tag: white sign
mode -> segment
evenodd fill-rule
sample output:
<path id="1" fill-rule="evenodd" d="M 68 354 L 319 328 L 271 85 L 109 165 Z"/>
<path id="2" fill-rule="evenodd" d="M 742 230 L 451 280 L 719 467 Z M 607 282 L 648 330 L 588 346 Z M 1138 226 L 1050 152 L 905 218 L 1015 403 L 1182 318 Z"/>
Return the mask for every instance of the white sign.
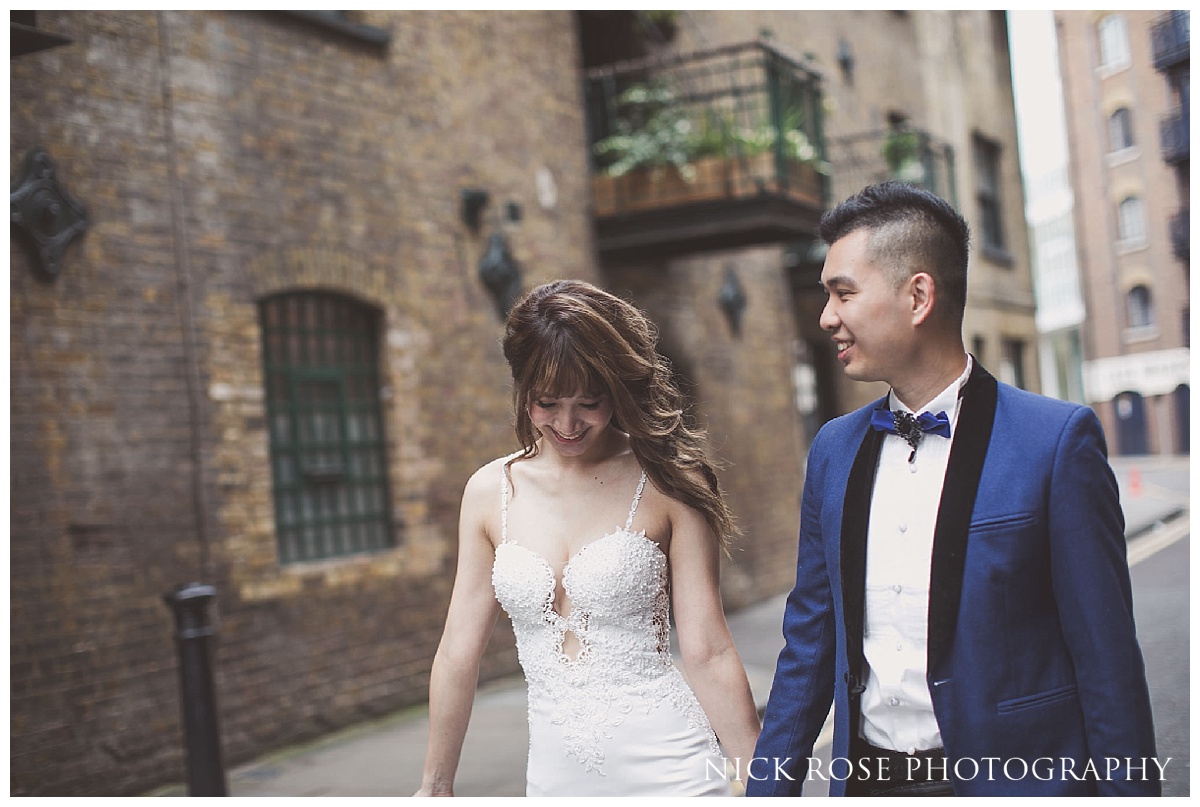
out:
<path id="1" fill-rule="evenodd" d="M 1090 403 L 1109 401 L 1122 392 L 1136 392 L 1147 398 L 1172 393 L 1180 384 L 1189 384 L 1190 352 L 1188 347 L 1164 350 L 1106 358 L 1085 362 L 1083 368 L 1086 400 Z"/>

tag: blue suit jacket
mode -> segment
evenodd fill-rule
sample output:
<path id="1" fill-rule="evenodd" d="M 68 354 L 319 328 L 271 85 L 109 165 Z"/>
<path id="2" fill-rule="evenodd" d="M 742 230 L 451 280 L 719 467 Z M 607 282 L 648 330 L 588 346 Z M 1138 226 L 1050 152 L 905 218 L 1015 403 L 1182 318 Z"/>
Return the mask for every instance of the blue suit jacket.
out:
<path id="1" fill-rule="evenodd" d="M 1122 515 L 1100 425 L 1091 409 L 1032 394 L 997 382 L 976 362 L 963 399 L 938 514 L 931 565 L 927 679 L 955 790 L 958 795 L 1159 794 L 1154 735 L 1143 661 L 1135 635 Z M 833 759 L 848 759 L 851 732 L 857 732 L 862 670 L 862 630 L 867 518 L 882 434 L 869 429 L 871 410 L 886 405 L 886 399 L 825 424 L 810 451 L 803 496 L 796 585 L 786 603 L 784 639 L 755 757 L 746 795 L 800 795 L 815 740 L 834 702 Z M 830 795 L 844 795 L 845 762 L 832 769 Z M 1099 777 L 1082 781 L 1090 759 Z"/>

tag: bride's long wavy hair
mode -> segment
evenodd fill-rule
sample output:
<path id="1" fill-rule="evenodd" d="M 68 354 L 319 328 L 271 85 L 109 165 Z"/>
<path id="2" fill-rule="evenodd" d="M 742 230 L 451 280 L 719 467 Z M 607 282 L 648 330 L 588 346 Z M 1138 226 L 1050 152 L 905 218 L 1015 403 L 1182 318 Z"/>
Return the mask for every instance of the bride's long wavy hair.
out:
<path id="1" fill-rule="evenodd" d="M 561 280 L 536 287 L 514 306 L 508 317 L 502 349 L 512 371 L 516 432 L 524 452 L 511 461 L 537 456 L 539 432 L 533 425 L 528 410 L 535 396 L 568 397 L 581 393 L 607 395 L 614 407 L 613 426 L 629 435 L 633 453 L 655 487 L 664 494 L 700 511 L 726 551 L 738 531 L 719 485 L 713 462 L 704 455 L 704 433 L 687 421 L 681 395 L 667 360 L 657 351 L 658 330 L 640 309 L 612 294 L 583 281 Z"/>

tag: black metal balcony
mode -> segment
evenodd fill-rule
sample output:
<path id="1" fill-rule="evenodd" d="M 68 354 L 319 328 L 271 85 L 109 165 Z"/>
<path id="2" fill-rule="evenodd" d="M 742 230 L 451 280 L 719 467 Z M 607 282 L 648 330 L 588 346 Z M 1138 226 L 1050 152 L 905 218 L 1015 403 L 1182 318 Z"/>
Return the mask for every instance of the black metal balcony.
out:
<path id="1" fill-rule="evenodd" d="M 1164 70 L 1176 65 L 1189 62 L 1190 38 L 1190 12 L 1177 10 L 1168 12 L 1159 17 L 1152 23 L 1151 32 L 1154 69 Z"/>
<path id="2" fill-rule="evenodd" d="M 958 207 L 955 185 L 955 167 L 953 147 L 924 131 L 911 129 L 894 129 L 830 138 L 828 148 L 829 160 L 835 167 L 831 189 L 835 200 L 854 194 L 867 185 L 891 179 L 898 179 L 925 188 Z"/>
<path id="3" fill-rule="evenodd" d="M 1190 208 L 1183 208 L 1173 215 L 1170 220 L 1170 236 L 1173 253 L 1179 260 L 1190 261 Z"/>
<path id="4" fill-rule="evenodd" d="M 813 233 L 827 200 L 829 171 L 822 134 L 822 97 L 819 73 L 761 41 L 661 59 L 630 62 L 589 70 L 584 78 L 592 154 L 592 202 L 597 243 L 602 259 L 638 258 L 790 241 Z"/>
<path id="5" fill-rule="evenodd" d="M 1185 110 L 1179 109 L 1163 118 L 1160 122 L 1160 136 L 1164 162 L 1174 165 L 1190 159 L 1190 117 Z"/>

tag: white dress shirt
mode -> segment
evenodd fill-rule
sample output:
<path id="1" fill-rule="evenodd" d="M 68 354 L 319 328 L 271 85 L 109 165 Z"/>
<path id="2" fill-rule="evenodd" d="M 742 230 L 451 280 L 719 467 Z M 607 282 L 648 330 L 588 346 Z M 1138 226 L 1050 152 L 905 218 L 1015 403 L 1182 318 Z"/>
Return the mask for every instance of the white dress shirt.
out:
<path id="1" fill-rule="evenodd" d="M 873 746 L 909 753 L 937 748 L 942 745 L 926 680 L 927 652 L 927 626 L 932 549 L 939 504 L 958 416 L 959 392 L 971 372 L 972 360 L 969 355 L 965 372 L 922 410 L 935 414 L 946 411 L 951 427 L 951 439 L 928 433 L 919 442 L 913 462 L 908 461 L 913 448 L 899 435 L 886 432 L 884 436 L 871 503 L 868 531 L 863 648 L 868 668 L 862 700 L 862 735 Z M 892 391 L 888 402 L 891 409 L 914 413 Z"/>

